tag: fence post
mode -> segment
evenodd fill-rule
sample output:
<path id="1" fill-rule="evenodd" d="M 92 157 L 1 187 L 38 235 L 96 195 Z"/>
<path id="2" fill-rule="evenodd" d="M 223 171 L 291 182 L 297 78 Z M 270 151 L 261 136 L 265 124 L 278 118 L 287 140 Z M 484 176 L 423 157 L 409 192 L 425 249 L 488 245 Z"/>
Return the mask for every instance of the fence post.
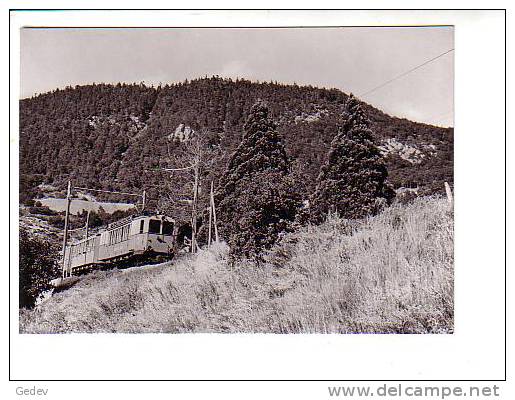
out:
<path id="1" fill-rule="evenodd" d="M 447 200 L 450 207 L 451 209 L 453 206 L 453 195 L 449 184 L 447 183 L 449 182 L 444 182 L 445 190 L 446 190 Z"/>

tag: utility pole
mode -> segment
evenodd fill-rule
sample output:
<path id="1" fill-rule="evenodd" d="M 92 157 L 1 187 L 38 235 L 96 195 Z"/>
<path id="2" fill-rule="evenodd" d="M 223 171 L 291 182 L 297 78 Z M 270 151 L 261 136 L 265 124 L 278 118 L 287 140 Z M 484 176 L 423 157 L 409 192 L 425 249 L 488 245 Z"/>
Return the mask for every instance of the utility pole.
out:
<path id="1" fill-rule="evenodd" d="M 210 246 L 212 241 L 212 222 L 213 210 L 212 206 L 211 197 L 210 198 L 209 218 L 208 241 L 208 250 Z M 211 187 L 210 196 L 212 196 L 213 188 L 213 181 L 211 181 Z"/>
<path id="2" fill-rule="evenodd" d="M 66 200 L 67 200 L 66 208 L 65 221 L 64 231 L 63 248 L 63 264 L 62 277 L 65 278 L 66 272 L 66 260 L 65 256 L 67 244 L 68 230 L 69 214 L 70 210 L 71 198 L 71 193 L 72 189 L 71 182 L 69 179 L 68 183 Z M 71 275 L 71 270 L 70 273 Z"/>
<path id="3" fill-rule="evenodd" d="M 213 216 L 213 220 L 215 236 L 215 241 L 218 242 L 219 240 L 217 225 L 216 212 L 214 196 L 213 181 L 211 181 L 211 183 L 210 204 Z"/>
<path id="4" fill-rule="evenodd" d="M 89 224 L 90 214 L 90 210 L 88 210 L 87 215 L 85 229 L 85 236 L 86 240 L 88 238 L 89 230 Z"/>
<path id="5" fill-rule="evenodd" d="M 196 253 L 197 245 L 197 206 L 198 198 L 199 176 L 199 164 L 198 160 L 195 160 L 194 168 L 194 183 L 193 194 L 192 217 L 192 223 L 191 221 L 192 229 L 191 253 Z"/>
<path id="6" fill-rule="evenodd" d="M 146 190 L 143 190 L 142 199 L 142 212 L 144 211 L 146 203 Z"/>

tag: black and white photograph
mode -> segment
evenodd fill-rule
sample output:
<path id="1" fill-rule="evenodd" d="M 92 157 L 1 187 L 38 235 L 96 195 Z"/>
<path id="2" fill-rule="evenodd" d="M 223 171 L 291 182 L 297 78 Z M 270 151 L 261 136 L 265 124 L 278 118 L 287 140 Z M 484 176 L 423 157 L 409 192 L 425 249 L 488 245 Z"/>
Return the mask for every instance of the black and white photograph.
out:
<path id="1" fill-rule="evenodd" d="M 2 108 L 9 123 L 9 143 L 0 159 L 9 164 L 8 225 L 9 268 L 4 269 L 9 305 L 9 397 L 128 399 L 144 398 L 307 399 L 342 397 L 414 398 L 501 397 L 506 394 L 510 275 L 507 266 L 507 213 L 506 10 L 355 9 L 341 10 L 146 9 L 131 1 L 127 9 L 9 9 L 9 103 Z"/>
<path id="2" fill-rule="evenodd" d="M 394 27 L 342 27 L 334 28 L 140 28 L 25 28 L 21 29 L 20 170 L 20 333 L 29 333 L 361 333 L 452 333 L 454 328 L 453 269 L 453 83 L 454 31 L 452 26 Z"/>

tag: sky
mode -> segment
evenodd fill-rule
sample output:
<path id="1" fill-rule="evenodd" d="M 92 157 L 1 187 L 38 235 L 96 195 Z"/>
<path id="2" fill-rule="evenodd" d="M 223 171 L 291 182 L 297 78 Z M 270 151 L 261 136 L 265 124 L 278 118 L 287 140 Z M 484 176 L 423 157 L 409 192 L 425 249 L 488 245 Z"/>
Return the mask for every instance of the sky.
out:
<path id="1" fill-rule="evenodd" d="M 289 83 L 339 89 L 347 93 L 351 92 L 365 101 L 391 115 L 442 126 L 453 126 L 454 50 L 403 76 L 399 76 L 455 47 L 453 27 L 384 27 L 369 28 L 349 27 L 345 28 L 227 28 L 105 29 L 74 28 L 70 29 L 21 29 L 21 99 L 63 87 L 94 83 L 143 82 L 154 85 L 177 82 L 200 77 L 218 75 L 222 77 Z M 364 94 L 392 79 L 391 83 Z"/>

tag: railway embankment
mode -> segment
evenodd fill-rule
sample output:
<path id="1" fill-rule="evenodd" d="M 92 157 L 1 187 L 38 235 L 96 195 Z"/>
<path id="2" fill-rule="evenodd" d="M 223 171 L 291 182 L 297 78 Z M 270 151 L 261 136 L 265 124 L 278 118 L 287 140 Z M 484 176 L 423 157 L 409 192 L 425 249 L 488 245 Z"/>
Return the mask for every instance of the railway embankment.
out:
<path id="1" fill-rule="evenodd" d="M 121 270 L 98 271 L 83 277 L 71 287 L 55 294 L 32 310 L 21 310 L 20 315 L 20 333 L 114 332 L 137 333 L 237 332 L 298 333 L 322 332 L 333 333 L 378 332 L 425 333 L 453 332 L 453 213 L 444 198 L 417 198 L 408 205 L 396 204 L 378 215 L 356 224 L 333 216 L 322 225 L 305 227 L 286 236 L 266 257 L 266 262 L 256 265 L 246 262 L 230 263 L 226 244 L 219 243 L 194 255 L 187 255 L 169 263 Z"/>

